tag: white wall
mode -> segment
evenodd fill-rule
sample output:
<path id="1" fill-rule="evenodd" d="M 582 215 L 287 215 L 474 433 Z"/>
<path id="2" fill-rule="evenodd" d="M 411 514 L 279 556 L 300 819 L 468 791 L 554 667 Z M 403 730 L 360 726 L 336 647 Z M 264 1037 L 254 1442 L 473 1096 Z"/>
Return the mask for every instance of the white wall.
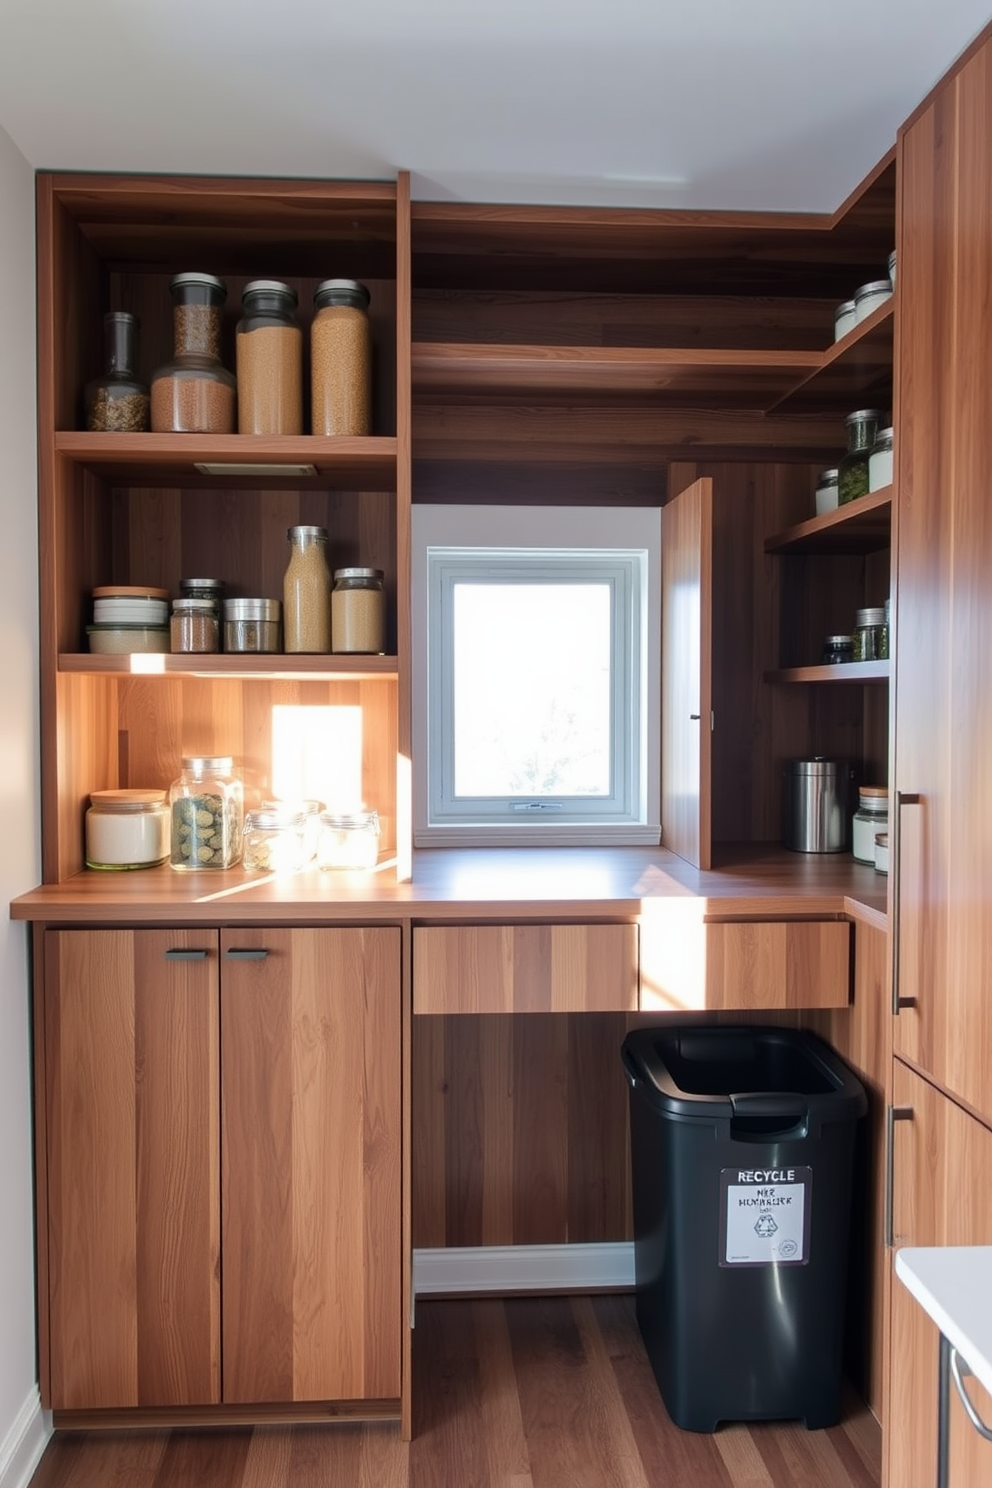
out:
<path id="1" fill-rule="evenodd" d="M 35 885 L 40 877 L 39 822 L 37 511 L 35 376 L 34 178 L 32 168 L 0 128 L 0 275 L 4 306 L 0 319 L 0 1244 L 0 1486 L 20 1488 L 31 1472 L 47 1431 L 39 1406 L 35 1341 L 30 1084 L 28 926 L 8 920 L 8 900 Z"/>

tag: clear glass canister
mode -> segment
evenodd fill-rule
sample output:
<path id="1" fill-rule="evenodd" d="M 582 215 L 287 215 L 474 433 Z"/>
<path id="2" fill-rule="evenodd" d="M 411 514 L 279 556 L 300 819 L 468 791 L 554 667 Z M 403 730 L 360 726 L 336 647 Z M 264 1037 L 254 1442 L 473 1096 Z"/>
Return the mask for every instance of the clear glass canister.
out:
<path id="1" fill-rule="evenodd" d="M 170 648 L 173 653 L 186 653 L 201 654 L 218 652 L 220 645 L 220 625 L 215 602 L 209 599 L 181 598 L 173 600 L 170 622 Z"/>
<path id="2" fill-rule="evenodd" d="M 314 295 L 315 313 L 311 329 L 311 396 L 312 430 L 313 434 L 363 436 L 372 433 L 371 400 L 372 343 L 368 309 L 370 298 L 367 288 L 355 280 L 329 279 L 318 285 Z"/>
<path id="3" fill-rule="evenodd" d="M 877 834 L 886 830 L 888 821 L 888 788 L 866 786 L 859 788 L 859 805 L 852 822 L 852 853 L 857 861 L 873 866 L 875 862 L 875 839 Z"/>
<path id="4" fill-rule="evenodd" d="M 302 332 L 295 315 L 298 299 L 296 291 L 280 280 L 256 280 L 248 283 L 243 290 L 243 315 L 237 326 L 235 343 L 236 353 L 238 432 L 248 434 L 277 434 L 298 435 L 303 433 Z"/>
<path id="5" fill-rule="evenodd" d="M 380 829 L 376 811 L 365 811 L 353 813 L 334 813 L 325 811 L 321 813 L 317 865 L 322 869 L 370 869 L 376 867 Z"/>
<path id="6" fill-rule="evenodd" d="M 174 358 L 153 374 L 151 389 L 151 425 L 154 432 L 188 432 L 231 433 L 235 431 L 236 385 L 234 376 L 223 367 L 220 355 L 221 312 L 226 299 L 226 288 L 221 280 L 208 274 L 184 273 L 173 278 L 170 287 L 173 303 Z"/>
<path id="7" fill-rule="evenodd" d="M 300 871 L 307 861 L 305 836 L 307 819 L 303 811 L 271 804 L 246 813 L 244 829 L 243 866 L 246 871 L 293 873 Z"/>
<path id="8" fill-rule="evenodd" d="M 869 489 L 869 462 L 871 450 L 874 444 L 881 417 L 877 410 L 866 409 L 853 412 L 846 418 L 848 449 L 839 466 L 839 503 L 843 505 L 866 494 Z"/>
<path id="9" fill-rule="evenodd" d="M 288 528 L 287 537 L 290 547 L 290 555 L 283 581 L 284 647 L 287 653 L 328 653 L 331 649 L 331 580 L 326 557 L 327 529 L 320 526 L 301 525 Z"/>
<path id="10" fill-rule="evenodd" d="M 856 611 L 854 636 L 854 661 L 889 660 L 888 628 L 885 607 L 867 607 Z"/>
<path id="11" fill-rule="evenodd" d="M 87 429 L 94 431 L 138 432 L 149 428 L 149 390 L 136 375 L 138 322 L 133 315 L 123 312 L 109 312 L 104 317 L 104 375 L 88 383 L 85 390 L 86 419 Z"/>
<path id="12" fill-rule="evenodd" d="M 331 602 L 331 626 L 332 648 L 335 653 L 382 654 L 385 648 L 385 612 L 382 570 L 356 567 L 335 570 Z"/>
<path id="13" fill-rule="evenodd" d="M 94 869 L 129 870 L 155 866 L 165 861 L 170 852 L 170 811 L 163 789 L 111 789 L 92 792 L 85 820 L 85 854 L 87 867 Z"/>
<path id="14" fill-rule="evenodd" d="M 831 468 L 821 472 L 817 480 L 815 495 L 815 510 L 817 515 L 824 515 L 838 507 L 839 501 L 839 468 Z"/>
<path id="15" fill-rule="evenodd" d="M 873 492 L 892 484 L 894 476 L 893 428 L 889 427 L 878 431 L 869 456 L 869 490 Z"/>
<path id="16" fill-rule="evenodd" d="M 171 832 L 170 862 L 172 867 L 181 871 L 228 868 L 240 861 L 242 854 L 244 818 L 243 786 L 231 756 L 189 756 L 182 759 L 182 773 L 170 788 Z"/>
<path id="17" fill-rule="evenodd" d="M 295 814 L 302 814 L 304 821 L 303 866 L 309 865 L 316 858 L 320 825 L 320 816 L 324 808 L 323 803 L 315 799 L 305 799 L 297 801 L 287 801 L 272 799 L 261 801 L 261 809 L 266 810 L 288 811 Z"/>
<path id="18" fill-rule="evenodd" d="M 215 578 L 184 578 L 179 581 L 180 598 L 208 602 L 217 620 L 219 637 L 223 618 L 223 597 L 225 585 L 223 580 Z"/>
<path id="19" fill-rule="evenodd" d="M 224 650 L 229 653 L 252 654 L 274 654 L 282 650 L 282 606 L 279 600 L 261 597 L 224 600 Z"/>

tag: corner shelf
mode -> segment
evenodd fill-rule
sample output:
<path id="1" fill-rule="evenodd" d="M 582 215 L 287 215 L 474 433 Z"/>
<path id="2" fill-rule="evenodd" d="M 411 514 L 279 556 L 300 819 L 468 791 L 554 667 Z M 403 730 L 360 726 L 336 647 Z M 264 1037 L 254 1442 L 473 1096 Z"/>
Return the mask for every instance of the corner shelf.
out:
<path id="1" fill-rule="evenodd" d="M 823 515 L 812 518 L 766 538 L 764 544 L 765 553 L 820 554 L 848 554 L 878 551 L 891 545 L 891 510 L 893 487 L 889 485 Z"/>
<path id="2" fill-rule="evenodd" d="M 764 681 L 768 683 L 784 684 L 807 683 L 842 685 L 887 683 L 890 676 L 890 662 L 886 660 L 832 664 L 820 664 L 764 671 Z"/>

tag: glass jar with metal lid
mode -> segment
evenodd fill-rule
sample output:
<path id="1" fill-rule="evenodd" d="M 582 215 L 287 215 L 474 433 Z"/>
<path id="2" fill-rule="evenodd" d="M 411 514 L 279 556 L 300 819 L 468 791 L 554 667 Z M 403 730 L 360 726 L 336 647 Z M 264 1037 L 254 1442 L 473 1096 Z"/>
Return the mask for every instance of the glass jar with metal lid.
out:
<path id="1" fill-rule="evenodd" d="M 848 448 L 839 465 L 839 504 L 843 505 L 866 494 L 869 489 L 869 464 L 870 454 L 882 416 L 878 410 L 866 409 L 853 412 L 846 417 Z"/>
<path id="2" fill-rule="evenodd" d="M 231 756 L 185 756 L 182 761 L 182 773 L 170 788 L 171 831 L 170 864 L 179 871 L 228 868 L 241 860 L 244 816 L 242 783 Z"/>
<path id="3" fill-rule="evenodd" d="M 235 431 L 236 385 L 234 376 L 224 368 L 220 355 L 221 312 L 226 299 L 226 288 L 222 280 L 208 274 L 184 273 L 174 277 L 170 285 L 173 304 L 174 358 L 154 372 L 151 385 L 151 427 L 154 432 L 185 432 L 230 433 Z"/>
<path id="4" fill-rule="evenodd" d="M 173 600 L 170 622 L 170 648 L 173 653 L 205 654 L 218 652 L 220 648 L 220 628 L 215 604 L 211 600 L 181 597 Z"/>
<path id="5" fill-rule="evenodd" d="M 181 578 L 179 584 L 180 597 L 188 599 L 206 600 L 212 604 L 219 623 L 222 619 L 222 607 L 225 584 L 223 580 L 216 578 Z"/>
<path id="6" fill-rule="evenodd" d="M 282 648 L 282 601 L 266 598 L 238 598 L 224 600 L 224 651 L 232 653 L 279 653 Z"/>
<path id="7" fill-rule="evenodd" d="M 297 291 L 281 281 L 258 279 L 245 284 L 242 297 L 243 312 L 235 337 L 239 433 L 299 435 L 303 432 L 302 373 L 302 332 L 295 313 L 298 301 Z"/>
<path id="8" fill-rule="evenodd" d="M 85 387 L 86 420 L 87 429 L 95 431 L 140 432 L 149 428 L 149 390 L 136 375 L 138 323 L 136 317 L 126 312 L 108 312 L 104 317 L 104 373 Z"/>
<path id="9" fill-rule="evenodd" d="M 362 811 L 351 813 L 337 813 L 326 811 L 321 813 L 318 846 L 318 867 L 322 869 L 370 869 L 376 867 L 380 829 L 376 811 Z"/>
<path id="10" fill-rule="evenodd" d="M 893 427 L 878 430 L 869 458 L 869 491 L 873 492 L 892 484 L 894 476 Z"/>
<path id="11" fill-rule="evenodd" d="M 163 789 L 109 789 L 92 792 L 85 820 L 85 857 L 87 868 L 118 871 L 145 868 L 163 863 L 170 854 L 170 811 Z"/>
<path id="12" fill-rule="evenodd" d="M 315 525 L 298 525 L 288 529 L 287 536 L 291 553 L 283 578 L 284 648 L 287 653 L 327 654 L 331 649 L 331 580 L 326 558 L 327 528 Z"/>
<path id="13" fill-rule="evenodd" d="M 245 871 L 285 873 L 297 873 L 307 862 L 305 838 L 307 818 L 304 812 L 282 804 L 270 803 L 246 813 L 244 829 L 243 864 Z"/>
<path id="14" fill-rule="evenodd" d="M 860 786 L 858 809 L 852 820 L 852 853 L 857 861 L 873 866 L 875 861 L 875 839 L 877 834 L 886 830 L 888 821 L 888 787 Z"/>
<path id="15" fill-rule="evenodd" d="M 817 481 L 815 496 L 815 507 L 816 515 L 824 515 L 838 507 L 839 503 L 839 468 L 830 468 L 820 472 Z"/>
<path id="16" fill-rule="evenodd" d="M 383 570 L 354 567 L 335 570 L 331 602 L 331 627 L 332 649 L 335 653 L 382 654 L 385 648 L 385 609 L 383 587 Z"/>
<path id="17" fill-rule="evenodd" d="M 274 799 L 267 799 L 260 802 L 262 810 L 279 810 L 302 814 L 304 821 L 303 866 L 312 863 L 316 856 L 318 843 L 321 813 L 324 809 L 323 803 L 315 799 L 304 799 L 297 801 L 289 801 Z"/>
<path id="18" fill-rule="evenodd" d="M 886 621 L 886 612 L 884 607 L 867 607 L 856 611 L 856 622 L 854 634 L 854 661 L 864 661 L 885 660 L 889 659 L 888 628 Z"/>
<path id="19" fill-rule="evenodd" d="M 827 664 L 843 664 L 853 661 L 854 657 L 853 653 L 854 647 L 853 637 L 849 634 L 838 634 L 825 636 L 822 656 L 823 662 Z"/>
<path id="20" fill-rule="evenodd" d="M 366 287 L 357 281 L 345 279 L 328 279 L 318 285 L 314 295 L 315 313 L 311 329 L 311 398 L 312 430 L 313 434 L 364 436 L 372 433 L 371 396 L 372 343 L 368 310 L 370 296 Z"/>

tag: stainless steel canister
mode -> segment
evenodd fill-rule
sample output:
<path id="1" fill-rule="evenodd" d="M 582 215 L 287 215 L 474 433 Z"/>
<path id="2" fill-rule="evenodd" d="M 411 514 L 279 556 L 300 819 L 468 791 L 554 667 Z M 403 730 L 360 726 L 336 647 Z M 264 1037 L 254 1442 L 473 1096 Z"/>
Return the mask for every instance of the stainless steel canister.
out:
<path id="1" fill-rule="evenodd" d="M 856 771 L 850 761 L 816 758 L 788 761 L 785 774 L 784 839 L 786 847 L 795 851 L 813 853 L 846 852 L 850 847 L 850 823 L 855 794 Z"/>

